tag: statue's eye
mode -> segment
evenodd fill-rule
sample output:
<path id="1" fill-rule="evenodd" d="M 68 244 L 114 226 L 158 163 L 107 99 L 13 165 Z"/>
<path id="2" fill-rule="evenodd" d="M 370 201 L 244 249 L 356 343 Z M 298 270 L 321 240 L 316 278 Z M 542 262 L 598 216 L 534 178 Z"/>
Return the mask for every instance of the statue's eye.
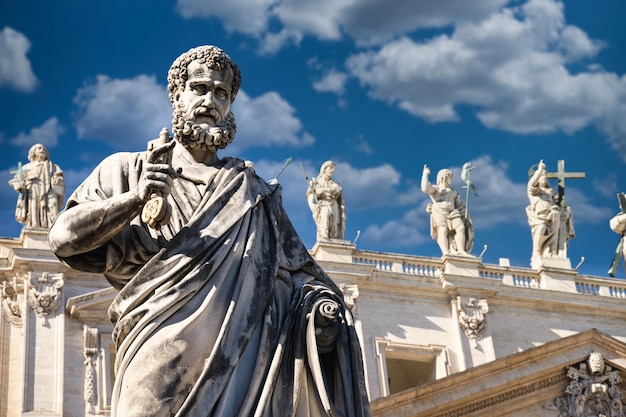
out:
<path id="1" fill-rule="evenodd" d="M 223 100 L 227 98 L 228 96 L 228 94 L 226 90 L 222 88 L 217 88 L 214 93 L 215 97 L 220 100 Z"/>
<path id="2" fill-rule="evenodd" d="M 192 85 L 191 88 L 194 93 L 199 95 L 203 95 L 207 93 L 208 91 L 208 86 L 204 84 L 194 84 L 196 85 Z"/>

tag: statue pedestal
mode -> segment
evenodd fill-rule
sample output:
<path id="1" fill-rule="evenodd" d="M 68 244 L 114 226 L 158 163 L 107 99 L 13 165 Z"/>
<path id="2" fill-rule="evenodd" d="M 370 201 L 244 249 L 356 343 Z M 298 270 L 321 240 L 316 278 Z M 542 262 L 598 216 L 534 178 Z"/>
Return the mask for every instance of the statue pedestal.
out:
<path id="1" fill-rule="evenodd" d="M 482 259 L 474 256 L 450 255 L 451 254 L 442 256 L 444 267 L 444 274 L 453 275 L 475 277 L 479 277 L 479 273 L 478 266 L 482 264 Z"/>
<path id="2" fill-rule="evenodd" d="M 23 243 L 22 247 L 29 249 L 38 249 L 51 250 L 48 242 L 48 229 L 38 228 L 23 228 L 21 234 L 20 239 Z"/>
<path id="3" fill-rule="evenodd" d="M 569 269 L 571 269 L 571 262 L 569 258 L 561 257 L 540 257 L 536 258 L 531 258 L 531 268 L 534 269 L 539 270 L 543 268 Z"/>
<path id="4" fill-rule="evenodd" d="M 352 263 L 352 256 L 355 249 L 356 245 L 349 241 L 336 239 L 331 240 L 325 240 L 317 241 L 311 251 L 311 255 L 318 261 L 328 261 L 335 262 Z"/>
<path id="5" fill-rule="evenodd" d="M 576 286 L 574 278 L 577 274 L 577 270 L 572 269 L 570 258 L 552 257 L 547 258 L 536 258 L 531 261 L 531 268 L 539 270 L 540 280 L 539 288 L 568 292 L 576 292 Z"/>

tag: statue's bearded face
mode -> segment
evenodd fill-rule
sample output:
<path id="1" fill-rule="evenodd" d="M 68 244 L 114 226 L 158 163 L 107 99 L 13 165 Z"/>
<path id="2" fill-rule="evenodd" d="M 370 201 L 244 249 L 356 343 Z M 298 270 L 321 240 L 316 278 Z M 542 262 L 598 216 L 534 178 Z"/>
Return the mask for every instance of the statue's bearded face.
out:
<path id="1" fill-rule="evenodd" d="M 184 90 L 180 90 L 175 94 L 173 118 L 173 129 L 174 137 L 184 145 L 193 149 L 198 148 L 214 152 L 218 149 L 223 149 L 233 140 L 236 128 L 234 117 L 230 110 L 233 73 L 229 67 L 223 70 L 213 70 L 206 64 L 194 61 L 189 64 L 187 69 L 188 75 Z"/>
<path id="2" fill-rule="evenodd" d="M 41 144 L 34 144 L 29 151 L 29 161 L 34 162 L 39 162 L 48 160 L 49 158 L 48 152 L 46 148 Z"/>

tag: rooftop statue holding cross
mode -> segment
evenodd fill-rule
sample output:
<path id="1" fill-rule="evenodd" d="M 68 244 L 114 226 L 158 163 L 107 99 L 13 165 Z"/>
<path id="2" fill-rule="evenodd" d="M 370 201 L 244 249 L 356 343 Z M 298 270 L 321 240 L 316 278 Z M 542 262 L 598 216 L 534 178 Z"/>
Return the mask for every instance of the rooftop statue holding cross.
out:
<path id="1" fill-rule="evenodd" d="M 19 162 L 17 170 L 11 171 L 16 176 L 8 182 L 19 194 L 17 202 L 15 216 L 17 221 L 28 228 L 49 228 L 62 207 L 65 191 L 64 178 L 63 173 L 59 166 L 51 162 L 47 148 L 41 144 L 35 144 L 29 149 L 28 158 L 29 162 L 23 166 Z"/>
<path id="2" fill-rule="evenodd" d="M 549 174 L 542 159 L 537 165 L 537 170 L 530 169 L 527 191 L 530 203 L 526 210 L 531 231 L 533 246 L 533 250 L 531 258 L 531 266 L 536 267 L 541 264 L 541 259 L 550 257 L 567 258 L 567 242 L 575 236 L 572 213 L 570 208 L 565 201 L 565 179 L 584 178 L 584 173 L 566 173 L 563 160 L 558 160 L 558 172 Z M 549 178 L 558 178 L 558 193 L 554 192 L 548 181 Z"/>

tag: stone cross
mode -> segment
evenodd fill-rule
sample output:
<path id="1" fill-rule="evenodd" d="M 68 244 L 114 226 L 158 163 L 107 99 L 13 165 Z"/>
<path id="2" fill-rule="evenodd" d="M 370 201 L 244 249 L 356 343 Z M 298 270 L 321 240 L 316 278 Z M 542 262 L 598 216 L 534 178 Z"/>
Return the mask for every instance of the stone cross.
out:
<path id="1" fill-rule="evenodd" d="M 23 184 L 23 178 L 24 174 L 28 172 L 30 170 L 26 169 L 23 169 L 22 164 L 21 162 L 18 162 L 18 168 L 19 169 L 10 171 L 11 174 L 16 174 L 16 177 L 20 184 Z"/>
<path id="2" fill-rule="evenodd" d="M 558 179 L 558 198 L 557 202 L 561 207 L 565 207 L 565 201 L 564 197 L 565 187 L 565 179 L 585 179 L 585 172 L 565 172 L 565 160 L 558 160 L 557 167 L 557 172 L 552 173 L 550 172 L 547 173 L 547 178 L 554 178 Z"/>

